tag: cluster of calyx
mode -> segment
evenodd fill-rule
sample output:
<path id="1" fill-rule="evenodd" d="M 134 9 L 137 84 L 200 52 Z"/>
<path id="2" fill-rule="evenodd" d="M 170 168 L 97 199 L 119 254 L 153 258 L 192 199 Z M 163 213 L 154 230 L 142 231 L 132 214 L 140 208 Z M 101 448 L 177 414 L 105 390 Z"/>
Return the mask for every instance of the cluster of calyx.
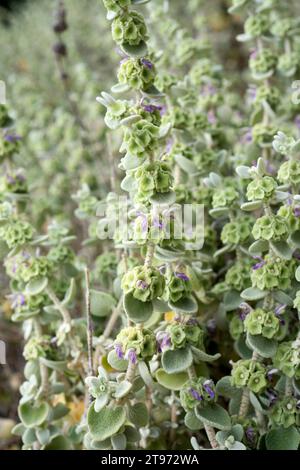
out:
<path id="1" fill-rule="evenodd" d="M 47 234 L 39 237 L 27 220 L 28 190 L 25 177 L 13 164 L 20 138 L 10 130 L 11 122 L 4 107 L 0 108 L 1 139 L 0 158 L 4 170 L 0 182 L 0 241 L 6 254 L 5 267 L 11 282 L 11 301 L 14 311 L 13 319 L 23 324 L 25 339 L 25 376 L 19 408 L 20 422 L 13 432 L 21 436 L 25 449 L 84 449 L 95 450 L 152 449 L 297 450 L 300 442 L 300 342 L 299 323 L 300 301 L 300 107 L 290 95 L 290 85 L 300 69 L 299 50 L 300 25 L 291 8 L 280 0 L 233 0 L 229 12 L 244 20 L 244 32 L 236 39 L 249 44 L 250 51 L 247 97 L 242 101 L 235 82 L 230 83 L 222 67 L 216 64 L 204 28 L 200 38 L 193 39 L 188 32 L 169 16 L 167 1 L 149 2 L 149 23 L 142 14 L 149 0 L 103 0 L 114 41 L 122 57 L 118 72 L 118 82 L 109 93 L 103 92 L 98 100 L 106 109 L 105 122 L 121 154 L 119 169 L 124 173 L 120 188 L 128 194 L 129 219 L 125 237 L 121 226 L 113 233 L 114 249 L 107 248 L 96 258 L 90 277 L 88 271 L 83 282 L 84 262 L 69 246 L 72 239 L 65 226 L 55 223 L 49 225 Z M 99 238 L 115 219 L 118 196 L 112 192 L 100 203 L 86 185 L 73 198 L 78 203 L 77 218 L 91 220 L 87 245 Z M 175 237 L 176 215 L 184 204 L 204 204 L 204 245 L 200 249 L 192 236 Z M 94 213 L 105 204 L 106 216 L 98 222 Z M 87 311 L 87 324 L 82 313 L 85 307 Z"/>

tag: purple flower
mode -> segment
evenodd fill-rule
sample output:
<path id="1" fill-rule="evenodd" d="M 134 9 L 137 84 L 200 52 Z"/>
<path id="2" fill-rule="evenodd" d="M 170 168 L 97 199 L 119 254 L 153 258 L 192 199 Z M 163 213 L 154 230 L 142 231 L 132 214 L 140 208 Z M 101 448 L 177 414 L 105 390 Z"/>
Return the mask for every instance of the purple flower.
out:
<path id="1" fill-rule="evenodd" d="M 141 62 L 146 68 L 150 69 L 153 69 L 153 65 L 152 62 L 147 59 L 143 58 L 142 60 L 141 58 Z"/>
<path id="2" fill-rule="evenodd" d="M 190 393 L 194 399 L 198 401 L 202 401 L 203 399 L 203 398 L 195 389 L 191 388 L 190 391 Z"/>
<path id="3" fill-rule="evenodd" d="M 268 399 L 270 400 L 270 404 L 273 405 L 276 401 L 278 397 L 278 396 L 277 392 L 273 389 L 267 389 L 266 394 Z"/>
<path id="4" fill-rule="evenodd" d="M 300 255 L 299 251 L 295 251 L 293 254 L 293 257 L 296 259 L 300 260 Z"/>
<path id="5" fill-rule="evenodd" d="M 122 345 L 120 344 L 116 344 L 115 347 L 115 351 L 119 359 L 123 359 L 124 355 L 122 349 Z"/>
<path id="6" fill-rule="evenodd" d="M 204 382 L 203 386 L 204 390 L 208 393 L 211 399 L 213 399 L 215 397 L 215 393 L 214 392 L 210 386 L 212 383 L 212 381 L 208 380 Z"/>
<path id="7" fill-rule="evenodd" d="M 284 318 L 283 320 L 280 316 L 283 314 L 286 307 L 286 305 L 280 305 L 276 307 L 274 311 L 275 315 L 275 316 L 279 318 L 281 326 L 282 325 L 286 324 L 285 323 Z"/>
<path id="8" fill-rule="evenodd" d="M 217 121 L 216 116 L 214 110 L 209 110 L 211 111 L 208 111 L 207 117 L 210 124 L 215 124 Z"/>
<path id="9" fill-rule="evenodd" d="M 143 104 L 142 106 L 144 110 L 150 113 L 153 113 L 157 111 L 161 112 L 164 109 L 162 108 L 164 107 L 155 105 L 151 104 L 147 104 L 149 105 L 145 104 L 145 105 Z"/>
<path id="10" fill-rule="evenodd" d="M 247 315 L 250 313 L 251 309 L 248 304 L 247 304 L 243 302 L 240 305 L 240 309 L 239 316 L 242 321 L 244 321 Z"/>
<path id="11" fill-rule="evenodd" d="M 8 134 L 4 136 L 4 140 L 8 142 L 14 143 L 20 140 L 21 140 L 21 136 L 14 134 Z"/>
<path id="12" fill-rule="evenodd" d="M 148 222 L 147 217 L 144 213 L 140 212 L 137 212 L 138 218 L 142 219 L 141 220 L 141 227 L 143 232 L 146 232 L 148 229 Z"/>
<path id="13" fill-rule="evenodd" d="M 161 352 L 165 349 L 172 345 L 171 344 L 170 338 L 168 334 L 164 332 L 161 331 L 157 333 L 156 338 L 157 343 L 158 347 L 158 352 L 162 353 Z"/>
<path id="14" fill-rule="evenodd" d="M 125 356 L 132 364 L 136 364 L 137 362 L 137 358 L 136 351 L 133 349 L 129 349 Z"/>
<path id="15" fill-rule="evenodd" d="M 251 143 L 252 141 L 252 131 L 249 129 L 241 138 L 241 143 L 244 144 Z"/>
<path id="16" fill-rule="evenodd" d="M 258 53 L 257 49 L 253 49 L 251 52 L 250 56 L 250 60 L 253 60 L 257 58 Z"/>
<path id="17" fill-rule="evenodd" d="M 300 217 L 300 207 L 298 206 L 294 207 L 294 211 L 293 209 L 294 214 L 296 217 Z"/>
<path id="18" fill-rule="evenodd" d="M 21 306 L 25 305 L 26 302 L 25 297 L 22 293 L 17 293 L 19 294 L 14 294 L 9 296 L 9 297 L 11 300 L 11 307 L 14 309 L 20 308 Z"/>
<path id="19" fill-rule="evenodd" d="M 207 84 L 203 86 L 202 91 L 202 95 L 205 96 L 212 96 L 217 93 L 215 92 L 217 91 L 215 87 L 214 86 L 210 84 Z"/>
<path id="20" fill-rule="evenodd" d="M 189 281 L 189 277 L 184 273 L 180 272 L 175 272 L 174 274 L 176 275 L 174 276 L 184 281 Z"/>
<path id="21" fill-rule="evenodd" d="M 148 288 L 148 284 L 144 281 L 143 280 L 139 280 L 136 282 L 136 286 L 139 290 L 140 289 L 144 290 Z"/>
<path id="22" fill-rule="evenodd" d="M 153 220 L 152 225 L 157 228 L 161 230 L 162 228 L 163 230 L 164 224 L 162 223 L 163 222 L 159 220 L 159 217 L 154 217 Z"/>
<path id="23" fill-rule="evenodd" d="M 250 428 L 247 428 L 245 432 L 246 436 L 249 441 L 253 442 L 253 441 L 255 438 L 255 432 L 253 428 L 249 427 Z"/>
<path id="24" fill-rule="evenodd" d="M 265 265 L 266 263 L 262 258 L 258 257 L 254 257 L 254 259 L 259 259 L 260 261 L 260 262 L 255 264 L 255 265 L 252 266 L 252 269 L 255 270 L 259 269 Z"/>
<path id="25" fill-rule="evenodd" d="M 198 324 L 198 322 L 196 318 L 189 318 L 186 323 L 186 325 L 197 326 Z"/>

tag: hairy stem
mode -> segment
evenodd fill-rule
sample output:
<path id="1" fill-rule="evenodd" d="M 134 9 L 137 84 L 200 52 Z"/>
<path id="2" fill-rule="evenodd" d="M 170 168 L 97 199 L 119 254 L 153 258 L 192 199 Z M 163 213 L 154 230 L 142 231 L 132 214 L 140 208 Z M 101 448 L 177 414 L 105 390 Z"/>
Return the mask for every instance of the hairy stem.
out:
<path id="1" fill-rule="evenodd" d="M 87 330 L 87 335 L 88 357 L 88 372 L 90 376 L 94 375 L 93 354 L 93 325 L 91 316 L 90 301 L 90 278 L 88 269 L 86 266 L 85 271 L 86 296 L 86 308 Z"/>

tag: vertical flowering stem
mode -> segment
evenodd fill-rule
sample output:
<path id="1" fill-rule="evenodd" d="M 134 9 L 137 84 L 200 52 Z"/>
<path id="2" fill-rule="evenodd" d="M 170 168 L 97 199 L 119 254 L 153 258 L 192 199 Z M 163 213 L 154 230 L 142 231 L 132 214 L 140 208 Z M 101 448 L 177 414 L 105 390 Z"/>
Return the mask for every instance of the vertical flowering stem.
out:
<path id="1" fill-rule="evenodd" d="M 248 388 L 245 388 L 243 391 L 240 405 L 239 412 L 239 417 L 246 417 L 249 409 L 250 401 L 250 395 L 249 397 L 250 392 Z"/>
<path id="2" fill-rule="evenodd" d="M 155 248 L 154 244 L 153 243 L 149 243 L 147 249 L 147 251 L 144 263 L 145 267 L 151 267 L 154 254 Z"/>
<path id="3" fill-rule="evenodd" d="M 91 315 L 90 302 L 90 278 L 88 269 L 86 266 L 85 271 L 86 296 L 86 309 L 87 331 L 87 335 L 88 357 L 88 373 L 90 376 L 94 375 L 93 354 L 93 327 Z"/>
<path id="4" fill-rule="evenodd" d="M 47 398 L 49 391 L 49 377 L 48 370 L 47 366 L 40 362 L 40 366 L 41 386 L 38 395 Z M 34 323 L 34 327 L 37 337 L 41 337 L 42 335 L 42 328 L 39 322 L 35 318 Z"/>
<path id="5" fill-rule="evenodd" d="M 245 418 L 247 415 L 249 410 L 250 404 L 250 392 L 248 388 L 244 388 L 242 395 L 239 411 L 238 415 L 241 417 Z M 256 352 L 254 351 L 252 355 L 252 359 L 253 361 L 257 361 L 261 360 L 261 359 L 260 355 Z"/>
<path id="6" fill-rule="evenodd" d="M 216 436 L 214 428 L 204 423 L 204 428 L 208 439 L 212 449 L 218 449 L 219 447 L 219 445 L 216 439 Z M 197 375 L 194 366 L 190 366 L 187 371 L 190 379 L 192 380 L 197 378 Z"/>
<path id="7" fill-rule="evenodd" d="M 132 383 L 135 376 L 136 367 L 136 363 L 133 361 L 129 359 L 128 364 L 127 370 L 126 373 L 125 380 L 131 383 Z"/>

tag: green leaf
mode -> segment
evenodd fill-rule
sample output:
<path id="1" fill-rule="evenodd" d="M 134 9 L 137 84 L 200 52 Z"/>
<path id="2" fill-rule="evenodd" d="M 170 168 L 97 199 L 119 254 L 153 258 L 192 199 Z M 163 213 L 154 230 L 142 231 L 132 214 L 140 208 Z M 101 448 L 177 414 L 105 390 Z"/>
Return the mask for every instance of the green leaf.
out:
<path id="1" fill-rule="evenodd" d="M 262 201 L 251 201 L 253 202 L 248 202 L 241 205 L 241 209 L 248 212 L 257 210 L 261 208 L 263 204 Z"/>
<path id="2" fill-rule="evenodd" d="M 212 362 L 218 360 L 221 356 L 220 352 L 213 355 L 211 355 L 202 350 L 199 349 L 192 346 L 191 349 L 196 360 L 203 362 Z"/>
<path id="3" fill-rule="evenodd" d="M 176 199 L 176 194 L 174 191 L 170 191 L 168 192 L 162 193 L 158 193 L 158 192 L 154 194 L 150 197 L 150 202 L 154 204 L 171 204 L 175 203 Z"/>
<path id="4" fill-rule="evenodd" d="M 115 306 L 116 305 L 116 301 L 109 293 L 93 290 L 90 291 L 91 307 L 91 314 L 98 317 L 107 317 L 111 312 Z"/>
<path id="5" fill-rule="evenodd" d="M 188 380 L 188 376 L 187 372 L 181 372 L 177 373 L 169 374 L 162 369 L 158 369 L 155 374 L 156 379 L 159 384 L 166 388 L 170 390 L 180 390 L 183 386 Z"/>
<path id="6" fill-rule="evenodd" d="M 111 440 L 112 446 L 114 450 L 124 450 L 126 449 L 127 441 L 126 436 L 122 433 L 123 434 L 118 434 L 111 437 Z"/>
<path id="7" fill-rule="evenodd" d="M 167 350 L 162 353 L 162 365 L 164 369 L 167 373 L 171 374 L 179 372 L 186 371 L 188 367 L 190 367 L 193 361 L 193 356 L 190 348 L 186 346 L 186 348 L 174 350 Z"/>
<path id="8" fill-rule="evenodd" d="M 295 273 L 295 277 L 298 282 L 300 282 L 300 266 L 298 266 Z"/>
<path id="9" fill-rule="evenodd" d="M 71 450 L 72 448 L 72 446 L 70 442 L 65 436 L 61 435 L 57 436 L 55 436 L 51 441 L 45 448 L 45 450 Z"/>
<path id="10" fill-rule="evenodd" d="M 131 3 L 134 5 L 141 5 L 149 2 L 151 0 L 131 0 Z"/>
<path id="11" fill-rule="evenodd" d="M 198 310 L 198 305 L 196 301 L 193 297 L 186 297 L 181 299 L 177 302 L 169 302 L 169 307 L 173 310 L 181 312 L 190 313 L 196 313 Z"/>
<path id="12" fill-rule="evenodd" d="M 49 441 L 50 437 L 50 431 L 47 429 L 38 429 L 36 432 L 36 436 L 39 442 L 42 446 L 46 445 Z"/>
<path id="13" fill-rule="evenodd" d="M 35 295 L 39 294 L 44 291 L 47 286 L 48 282 L 48 279 L 44 277 L 42 278 L 33 279 L 26 285 L 25 292 L 29 295 Z"/>
<path id="14" fill-rule="evenodd" d="M 300 230 L 299 230 L 295 231 L 295 232 L 291 234 L 290 238 L 294 245 L 299 248 L 300 246 Z"/>
<path id="15" fill-rule="evenodd" d="M 251 390 L 249 394 L 250 401 L 255 410 L 260 411 L 258 412 L 264 413 L 264 411 L 261 404 L 259 400 L 256 396 Z"/>
<path id="16" fill-rule="evenodd" d="M 142 57 L 146 55 L 147 55 L 148 50 L 147 48 L 147 44 L 143 41 L 141 41 L 139 45 L 131 45 L 127 43 L 123 43 L 121 46 L 121 48 L 125 53 L 126 54 L 132 57 Z"/>
<path id="17" fill-rule="evenodd" d="M 132 383 L 126 380 L 123 381 L 117 384 L 115 392 L 115 398 L 121 398 L 127 395 L 130 391 L 132 387 Z"/>
<path id="18" fill-rule="evenodd" d="M 274 253 L 278 256 L 283 259 L 290 260 L 292 257 L 293 250 L 292 252 L 292 250 L 287 243 L 288 242 L 281 241 L 277 241 L 279 242 L 270 242 L 270 246 Z"/>
<path id="19" fill-rule="evenodd" d="M 129 411 L 128 415 L 130 422 L 131 422 L 137 427 L 143 427 L 147 425 L 149 420 L 149 414 L 146 405 L 143 403 L 137 403 L 132 406 L 129 406 Z"/>
<path id="20" fill-rule="evenodd" d="M 131 293 L 124 295 L 124 308 L 127 315 L 129 319 L 135 323 L 143 323 L 147 321 L 151 316 L 153 312 L 153 307 L 152 302 L 143 302 L 137 299 L 135 299 Z"/>
<path id="21" fill-rule="evenodd" d="M 232 251 L 234 247 L 234 245 L 232 245 L 228 244 L 219 249 L 214 252 L 213 257 L 216 258 L 224 254 L 225 253 Z"/>
<path id="22" fill-rule="evenodd" d="M 236 167 L 236 172 L 241 178 L 245 179 L 249 179 L 251 178 L 251 174 L 250 169 L 248 166 L 243 165 Z"/>
<path id="23" fill-rule="evenodd" d="M 203 428 L 203 424 L 201 420 L 199 420 L 195 414 L 194 410 L 187 412 L 184 419 L 185 426 L 189 429 L 193 431 L 197 431 Z"/>
<path id="24" fill-rule="evenodd" d="M 269 247 L 269 245 L 267 241 L 263 240 L 258 240 L 256 241 L 250 245 L 249 249 L 249 253 L 252 255 L 259 255 L 264 252 L 268 251 Z"/>
<path id="25" fill-rule="evenodd" d="M 90 446 L 92 450 L 110 450 L 112 447 L 111 439 L 109 438 L 103 441 L 99 441 L 92 439 L 91 438 Z M 85 445 L 87 446 L 85 447 L 89 449 L 89 445 Z"/>
<path id="26" fill-rule="evenodd" d="M 126 416 L 125 408 L 121 406 L 115 406 L 112 408 L 103 408 L 97 413 L 94 408 L 93 403 L 88 410 L 88 425 L 91 436 L 96 440 L 102 441 L 118 433 L 118 432 L 125 422 Z"/>
<path id="27" fill-rule="evenodd" d="M 125 359 L 120 359 L 116 353 L 116 351 L 115 350 L 111 350 L 108 354 L 107 359 L 108 364 L 114 369 L 118 371 L 123 371 L 127 370 L 128 365 L 128 361 Z"/>
<path id="28" fill-rule="evenodd" d="M 179 154 L 178 154 L 174 156 L 174 158 L 179 167 L 188 174 L 190 175 L 194 175 L 198 173 L 199 171 L 197 167 L 193 161 Z"/>
<path id="29" fill-rule="evenodd" d="M 267 295 L 267 291 L 263 291 L 257 288 L 251 287 L 246 289 L 241 293 L 242 300 L 243 299 L 249 301 L 253 301 L 262 299 Z"/>
<path id="30" fill-rule="evenodd" d="M 217 404 L 208 405 L 203 408 L 198 407 L 195 411 L 197 416 L 203 423 L 211 426 L 221 430 L 229 430 L 231 427 L 231 423 L 230 416 L 224 408 Z"/>
<path id="31" fill-rule="evenodd" d="M 247 345 L 245 339 L 246 338 L 242 335 L 241 335 L 238 340 L 234 342 L 234 348 L 235 350 L 242 359 L 251 359 L 253 352 Z"/>
<path id="32" fill-rule="evenodd" d="M 236 309 L 239 308 L 240 305 L 242 301 L 242 299 L 240 296 L 239 292 L 232 290 L 233 291 L 226 292 L 224 296 L 224 304 L 226 311 L 231 311 Z"/>
<path id="33" fill-rule="evenodd" d="M 216 219 L 227 215 L 229 211 L 229 210 L 226 206 L 225 208 L 221 207 L 220 208 L 216 208 L 209 210 L 209 214 L 212 215 L 210 216 Z"/>
<path id="34" fill-rule="evenodd" d="M 150 372 L 148 367 L 146 363 L 142 361 L 139 361 L 138 363 L 138 367 L 140 375 L 144 383 L 149 387 L 153 387 L 153 380 Z"/>
<path id="35" fill-rule="evenodd" d="M 55 361 L 40 357 L 39 359 L 40 363 L 41 363 L 51 369 L 58 371 L 65 371 L 67 368 L 67 361 Z"/>
<path id="36" fill-rule="evenodd" d="M 259 353 L 262 357 L 266 358 L 270 358 L 274 356 L 276 352 L 278 343 L 274 340 L 265 338 L 263 336 L 259 335 L 250 335 L 248 332 L 247 337 L 247 342 L 253 351 Z"/>
<path id="37" fill-rule="evenodd" d="M 74 278 L 72 278 L 68 289 L 66 293 L 62 302 L 62 305 L 66 306 L 70 304 L 74 299 L 76 294 L 76 283 Z"/>
<path id="38" fill-rule="evenodd" d="M 122 180 L 121 185 L 121 189 L 124 191 L 131 192 L 135 186 L 135 180 L 132 175 L 128 175 Z"/>
<path id="39" fill-rule="evenodd" d="M 50 414 L 50 419 L 51 421 L 55 421 L 60 419 L 65 416 L 70 412 L 69 408 L 62 403 L 58 403 L 55 407 L 51 409 Z"/>
<path id="40" fill-rule="evenodd" d="M 276 301 L 283 305 L 293 306 L 293 299 L 288 295 L 284 292 L 279 290 L 273 292 L 273 296 Z"/>
<path id="41" fill-rule="evenodd" d="M 151 97 L 162 97 L 163 95 L 154 85 L 150 85 L 147 89 L 142 91 L 143 94 L 146 94 L 150 96 Z"/>
<path id="42" fill-rule="evenodd" d="M 36 433 L 35 429 L 31 428 L 27 428 L 24 433 L 22 437 L 22 438 L 24 445 L 29 446 L 36 442 L 37 436 L 36 438 Z"/>
<path id="43" fill-rule="evenodd" d="M 240 396 L 240 390 L 233 386 L 231 382 L 231 377 L 229 376 L 224 376 L 217 382 L 216 386 L 216 390 L 218 394 L 224 397 L 229 398 L 234 398 L 238 396 Z"/>
<path id="44" fill-rule="evenodd" d="M 21 436 L 23 435 L 26 429 L 26 427 L 21 423 L 17 423 L 19 424 L 15 425 L 11 431 L 11 433 L 12 435 Z"/>
<path id="45" fill-rule="evenodd" d="M 299 446 L 300 440 L 300 435 L 295 427 L 290 427 L 286 429 L 282 428 L 279 428 L 269 431 L 266 436 L 266 446 L 268 450 L 297 450 Z"/>
<path id="46" fill-rule="evenodd" d="M 133 443 L 139 441 L 140 439 L 140 435 L 136 428 L 130 425 L 129 425 L 125 427 L 125 429 L 124 433 L 129 443 Z"/>
<path id="47" fill-rule="evenodd" d="M 122 84 L 118 83 L 111 87 L 111 91 L 114 93 L 121 94 L 126 92 L 130 90 L 130 86 L 126 84 Z"/>
<path id="48" fill-rule="evenodd" d="M 122 169 L 127 170 L 132 170 L 137 168 L 142 165 L 145 160 L 145 157 L 141 158 L 139 157 L 133 156 L 127 153 L 121 160 L 120 163 L 119 167 Z"/>
<path id="49" fill-rule="evenodd" d="M 33 405 L 27 402 L 28 403 L 20 404 L 18 410 L 19 416 L 22 422 L 26 427 L 30 428 L 39 426 L 44 423 L 47 418 L 50 409 L 49 405 L 45 402 L 43 402 L 38 405 Z"/>

